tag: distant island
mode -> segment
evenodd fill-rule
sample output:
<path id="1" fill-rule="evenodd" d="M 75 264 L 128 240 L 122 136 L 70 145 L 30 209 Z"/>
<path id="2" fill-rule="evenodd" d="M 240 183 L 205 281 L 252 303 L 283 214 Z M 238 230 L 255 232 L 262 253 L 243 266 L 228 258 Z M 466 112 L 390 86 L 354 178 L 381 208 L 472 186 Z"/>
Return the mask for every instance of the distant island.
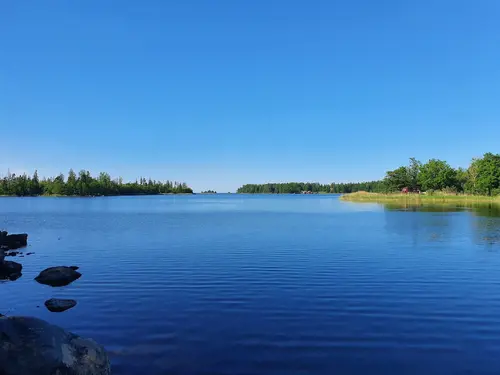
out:
<path id="1" fill-rule="evenodd" d="M 203 191 L 199 194 L 217 194 L 217 192 L 212 190 L 205 190 L 207 191 Z"/>
<path id="2" fill-rule="evenodd" d="M 6 177 L 0 179 L 0 196 L 105 196 L 138 195 L 181 194 L 192 194 L 193 190 L 184 183 L 168 181 L 162 182 L 145 178 L 141 178 L 133 182 L 123 182 L 122 178 L 112 179 L 108 173 L 102 172 L 95 178 L 90 175 L 90 172 L 84 170 L 80 171 L 78 175 L 71 169 L 66 180 L 63 173 L 55 177 L 39 179 L 37 171 L 34 172 L 33 176 L 24 175 L 17 175 L 8 173 Z"/>
<path id="3" fill-rule="evenodd" d="M 337 183 L 325 184 L 305 182 L 274 183 L 258 184 L 248 184 L 244 185 L 237 190 L 237 193 L 248 194 L 312 194 L 316 193 L 320 194 L 331 193 L 349 193 L 359 191 L 383 191 L 383 181 L 370 181 L 372 182 L 348 183 Z"/>
<path id="4" fill-rule="evenodd" d="M 353 196 L 360 200 L 379 199 L 381 194 L 408 193 L 419 193 L 424 192 L 428 195 L 453 195 L 484 196 L 489 197 L 500 196 L 500 154 L 486 153 L 480 158 L 474 158 L 467 169 L 461 168 L 454 169 L 445 160 L 433 159 L 423 163 L 411 157 L 408 166 L 402 166 L 394 170 L 386 172 L 384 179 L 376 181 L 353 183 L 336 183 L 326 184 L 297 182 L 283 183 L 249 184 L 244 185 L 237 190 L 238 193 L 257 194 L 290 194 L 313 193 L 334 193 L 347 194 L 359 192 L 378 193 L 379 195 L 358 194 Z M 343 199 L 350 199 L 348 195 Z"/>

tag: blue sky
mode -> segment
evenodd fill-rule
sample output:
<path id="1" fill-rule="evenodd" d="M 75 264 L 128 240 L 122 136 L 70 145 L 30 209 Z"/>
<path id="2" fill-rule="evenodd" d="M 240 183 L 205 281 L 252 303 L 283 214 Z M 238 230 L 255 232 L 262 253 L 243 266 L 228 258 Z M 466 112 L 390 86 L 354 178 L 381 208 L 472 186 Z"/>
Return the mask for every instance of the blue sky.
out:
<path id="1" fill-rule="evenodd" d="M 0 127 L 1 141 L 0 172 L 38 170 L 42 176 L 84 168 L 96 173 L 102 170 L 131 179 L 140 176 L 185 181 L 196 190 L 234 191 L 242 183 L 278 181 L 349 181 L 378 179 L 413 156 L 424 161 L 432 157 L 445 159 L 454 166 L 466 166 L 471 158 L 487 151 L 499 152 L 500 136 L 500 3 L 496 0 L 466 1 L 454 0 L 428 1 L 372 0 L 336 1 L 255 0 L 250 1 L 86 1 L 6 1 L 0 7 L 0 34 L 2 38 L 0 66 Z"/>

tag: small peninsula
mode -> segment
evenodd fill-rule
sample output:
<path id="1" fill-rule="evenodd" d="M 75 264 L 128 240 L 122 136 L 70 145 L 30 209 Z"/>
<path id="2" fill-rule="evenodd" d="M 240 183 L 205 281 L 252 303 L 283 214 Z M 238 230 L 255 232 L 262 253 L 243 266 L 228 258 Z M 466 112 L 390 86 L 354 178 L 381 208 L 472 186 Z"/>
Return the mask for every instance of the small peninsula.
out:
<path id="1" fill-rule="evenodd" d="M 445 161 L 437 159 L 431 159 L 423 163 L 414 158 L 410 158 L 409 164 L 387 172 L 384 178 L 376 181 L 345 183 L 334 183 L 328 184 L 296 182 L 256 184 L 247 184 L 240 187 L 236 192 L 246 194 L 301 194 L 305 193 L 342 194 L 341 200 L 358 201 L 369 201 L 376 202 L 386 200 L 391 201 L 405 199 L 437 201 L 445 199 L 449 200 L 500 201 L 500 154 L 486 153 L 480 158 L 473 158 L 468 168 L 454 168 Z"/>

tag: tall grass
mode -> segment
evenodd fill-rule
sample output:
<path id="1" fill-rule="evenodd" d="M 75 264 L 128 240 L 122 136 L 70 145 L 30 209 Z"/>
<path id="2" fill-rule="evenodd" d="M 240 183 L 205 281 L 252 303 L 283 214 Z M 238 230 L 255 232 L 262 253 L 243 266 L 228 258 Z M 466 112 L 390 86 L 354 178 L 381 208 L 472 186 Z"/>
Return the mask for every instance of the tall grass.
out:
<path id="1" fill-rule="evenodd" d="M 492 197 L 487 196 L 465 195 L 447 194 L 441 193 L 433 195 L 421 194 L 405 194 L 399 193 L 383 194 L 379 193 L 357 192 L 358 193 L 343 194 L 340 199 L 346 201 L 358 202 L 395 203 L 433 204 L 446 203 L 477 203 L 481 202 L 488 203 L 500 203 L 500 196 Z"/>

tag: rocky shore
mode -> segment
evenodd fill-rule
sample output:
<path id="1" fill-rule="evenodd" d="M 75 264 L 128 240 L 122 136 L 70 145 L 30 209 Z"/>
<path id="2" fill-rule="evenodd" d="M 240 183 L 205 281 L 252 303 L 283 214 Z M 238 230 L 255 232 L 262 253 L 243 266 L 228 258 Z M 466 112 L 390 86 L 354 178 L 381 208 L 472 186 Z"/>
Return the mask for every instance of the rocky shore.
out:
<path id="1" fill-rule="evenodd" d="M 91 339 L 86 339 L 35 317 L 5 316 L 0 313 L 0 375 L 7 375 L 107 375 L 111 374 L 110 362 L 105 349 Z M 0 283 L 14 281 L 22 277 L 23 266 L 17 262 L 5 260 L 6 256 L 24 256 L 21 249 L 27 246 L 28 234 L 9 234 L 5 231 L 0 231 Z M 66 286 L 79 279 L 82 275 L 78 270 L 78 266 L 57 266 L 42 270 L 34 280 L 38 283 L 52 287 Z M 75 307 L 77 302 L 71 299 L 60 299 L 52 298 L 44 302 L 46 307 L 50 312 L 61 313 Z M 25 255 L 34 254 L 30 252 Z"/>

